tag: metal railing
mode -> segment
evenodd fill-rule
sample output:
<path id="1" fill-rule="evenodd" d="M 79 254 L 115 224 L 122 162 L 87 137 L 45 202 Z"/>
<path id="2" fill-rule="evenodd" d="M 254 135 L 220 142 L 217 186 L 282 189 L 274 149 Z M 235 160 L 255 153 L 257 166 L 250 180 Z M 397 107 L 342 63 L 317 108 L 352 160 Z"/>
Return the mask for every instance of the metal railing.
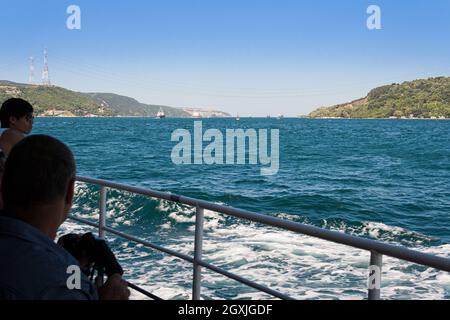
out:
<path id="1" fill-rule="evenodd" d="M 201 283 L 202 267 L 237 281 L 248 286 L 278 298 L 293 301 L 292 297 L 247 279 L 204 261 L 202 257 L 204 213 L 205 209 L 254 222 L 294 232 L 300 234 L 371 252 L 370 265 L 381 271 L 382 265 L 382 259 L 383 255 L 448 272 L 450 272 L 450 259 L 432 255 L 394 245 L 384 243 L 379 241 L 362 238 L 342 233 L 261 214 L 235 208 L 224 206 L 193 198 L 120 184 L 108 181 L 83 177 L 77 177 L 78 182 L 100 186 L 100 211 L 98 224 L 71 215 L 70 219 L 98 228 L 100 237 L 104 237 L 106 233 L 110 233 L 133 242 L 141 244 L 146 247 L 174 256 L 193 264 L 192 300 L 200 300 L 201 294 Z M 194 257 L 158 245 L 118 231 L 106 226 L 106 201 L 108 188 L 132 193 L 158 199 L 165 200 L 195 207 L 196 211 L 195 230 Z M 378 286 L 369 287 L 368 294 L 368 300 L 379 300 L 381 292 L 381 273 L 379 272 Z M 131 284 L 132 288 L 153 298 L 157 297 Z M 369 272 L 369 279 L 373 279 L 373 273 Z"/>

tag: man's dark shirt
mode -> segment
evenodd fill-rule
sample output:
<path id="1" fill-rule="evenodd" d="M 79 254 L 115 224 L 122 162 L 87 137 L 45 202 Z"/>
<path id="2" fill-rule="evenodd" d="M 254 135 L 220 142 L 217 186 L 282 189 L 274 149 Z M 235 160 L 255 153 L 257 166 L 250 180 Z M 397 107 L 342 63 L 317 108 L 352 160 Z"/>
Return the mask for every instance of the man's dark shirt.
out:
<path id="1" fill-rule="evenodd" d="M 68 266 L 78 266 L 78 261 L 64 249 L 55 243 L 47 236 L 34 227 L 19 220 L 0 215 L 0 300 L 94 300 L 98 298 L 96 289 L 85 275 L 81 273 L 81 290 L 70 290 L 67 285 L 69 277 L 73 276 L 73 271 L 68 273 Z"/>

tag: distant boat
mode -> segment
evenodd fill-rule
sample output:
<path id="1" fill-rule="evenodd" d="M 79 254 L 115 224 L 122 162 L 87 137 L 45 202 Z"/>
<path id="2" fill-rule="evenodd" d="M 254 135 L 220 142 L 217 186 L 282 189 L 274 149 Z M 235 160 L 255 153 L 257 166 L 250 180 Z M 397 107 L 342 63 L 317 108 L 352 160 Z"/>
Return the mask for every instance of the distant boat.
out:
<path id="1" fill-rule="evenodd" d="M 277 116 L 277 119 L 283 119 L 284 117 L 284 115 L 280 114 Z"/>
<path id="2" fill-rule="evenodd" d="M 166 116 L 162 108 L 160 108 L 156 116 L 157 118 L 161 119 L 166 118 Z"/>
<path id="3" fill-rule="evenodd" d="M 237 113 L 236 121 L 240 121 L 239 113 L 238 115 Z"/>

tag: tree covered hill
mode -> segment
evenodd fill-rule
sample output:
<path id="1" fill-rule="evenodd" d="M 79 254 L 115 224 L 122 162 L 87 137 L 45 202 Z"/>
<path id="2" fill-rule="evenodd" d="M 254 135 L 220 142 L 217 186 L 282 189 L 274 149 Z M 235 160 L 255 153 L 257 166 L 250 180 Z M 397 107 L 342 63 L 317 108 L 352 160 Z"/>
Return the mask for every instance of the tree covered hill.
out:
<path id="1" fill-rule="evenodd" d="M 315 118 L 324 118 L 328 117 L 347 118 L 377 118 L 400 117 L 433 118 L 439 118 L 441 117 L 450 118 L 450 77 L 439 77 L 435 78 L 425 79 L 405 82 L 401 84 L 393 84 L 379 87 L 370 91 L 367 97 L 351 102 L 330 107 L 323 107 L 311 113 L 308 117 Z"/>
<path id="2" fill-rule="evenodd" d="M 59 110 L 69 112 L 81 116 L 89 114 L 99 114 L 99 106 L 95 101 L 75 92 L 58 87 L 48 86 L 39 86 L 14 83 L 6 81 L 0 81 L 0 103 L 12 97 L 22 98 L 30 102 L 34 106 L 37 115 L 49 110 Z M 111 113 L 105 110 L 104 115 L 111 115 Z"/>
<path id="3" fill-rule="evenodd" d="M 180 109 L 175 108 L 166 106 L 154 105 L 149 105 L 141 103 L 136 100 L 132 98 L 115 94 L 109 93 L 86 93 L 82 95 L 94 100 L 101 106 L 107 109 L 112 111 L 114 114 L 118 114 L 128 116 L 144 116 L 155 117 L 160 109 L 161 108 L 168 117 L 189 117 L 190 114 Z"/>
<path id="4" fill-rule="evenodd" d="M 28 101 L 34 106 L 37 115 L 53 115 L 57 114 L 62 115 L 85 116 L 91 115 L 102 116 L 134 116 L 155 117 L 161 107 L 168 117 L 191 117 L 189 113 L 181 109 L 165 106 L 143 104 L 131 98 L 110 93 L 81 93 L 55 86 L 49 86 L 31 85 L 16 83 L 8 81 L 0 81 L 0 105 L 6 100 L 13 97 L 22 98 Z"/>

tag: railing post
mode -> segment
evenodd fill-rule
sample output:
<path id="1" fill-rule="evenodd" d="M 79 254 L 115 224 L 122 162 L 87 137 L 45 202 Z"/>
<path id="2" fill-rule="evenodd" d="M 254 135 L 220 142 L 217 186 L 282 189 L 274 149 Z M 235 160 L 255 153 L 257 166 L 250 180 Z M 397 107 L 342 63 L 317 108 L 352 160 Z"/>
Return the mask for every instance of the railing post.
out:
<path id="1" fill-rule="evenodd" d="M 382 255 L 375 251 L 371 251 L 371 254 L 369 270 L 369 277 L 368 288 L 369 286 L 368 295 L 368 300 L 381 300 L 381 283 L 382 261 Z"/>
<path id="2" fill-rule="evenodd" d="M 99 236 L 101 239 L 105 239 L 105 231 L 104 229 L 106 225 L 106 196 L 107 188 L 103 186 L 101 186 L 100 193 L 100 202 L 99 221 Z"/>
<path id="3" fill-rule="evenodd" d="M 105 229 L 104 229 L 106 225 L 106 198 L 107 188 L 101 185 L 100 189 L 100 193 L 99 208 L 100 206 L 99 215 L 99 236 L 101 239 L 105 239 Z M 99 271 L 97 281 L 99 285 L 103 285 L 104 281 L 104 276 L 103 272 Z"/>
<path id="4" fill-rule="evenodd" d="M 203 240 L 204 213 L 204 209 L 198 206 L 197 205 L 196 212 L 196 217 L 195 236 L 194 251 L 193 274 L 193 287 L 192 300 L 200 300 L 201 286 L 201 266 L 197 263 L 202 260 Z"/>

